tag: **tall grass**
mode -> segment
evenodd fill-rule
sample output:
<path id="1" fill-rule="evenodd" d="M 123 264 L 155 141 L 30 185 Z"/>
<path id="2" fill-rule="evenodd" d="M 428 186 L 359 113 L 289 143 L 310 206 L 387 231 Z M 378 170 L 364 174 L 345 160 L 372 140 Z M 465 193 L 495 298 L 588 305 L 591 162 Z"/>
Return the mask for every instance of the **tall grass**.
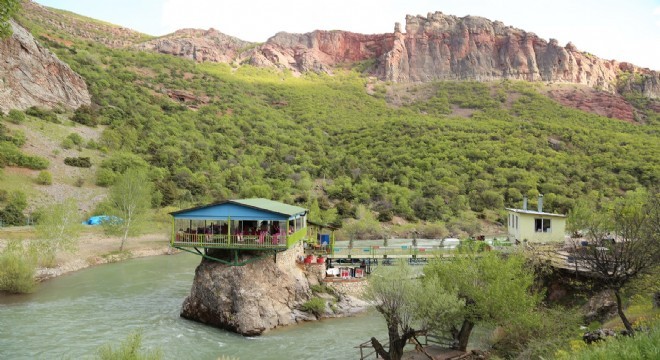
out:
<path id="1" fill-rule="evenodd" d="M 142 345 L 142 336 L 140 332 L 133 332 L 127 336 L 125 340 L 116 348 L 114 348 L 109 344 L 104 345 L 97 350 L 97 359 L 104 360 L 157 360 L 162 359 L 163 356 L 160 350 L 145 352 L 140 349 Z"/>
<path id="2" fill-rule="evenodd" d="M 36 263 L 33 256 L 29 255 L 23 248 L 22 242 L 16 240 L 12 240 L 0 255 L 0 291 L 5 291 L 11 293 L 29 293 L 34 291 L 36 287 L 35 275 Z"/>
<path id="3" fill-rule="evenodd" d="M 620 360 L 633 360 L 660 359 L 660 322 L 656 321 L 653 327 L 647 332 L 639 332 L 633 337 L 626 337 L 622 336 L 598 343 L 590 345 L 582 344 L 576 349 L 569 353 L 561 350 L 557 355 L 556 359 L 587 360 L 615 359 Z"/>

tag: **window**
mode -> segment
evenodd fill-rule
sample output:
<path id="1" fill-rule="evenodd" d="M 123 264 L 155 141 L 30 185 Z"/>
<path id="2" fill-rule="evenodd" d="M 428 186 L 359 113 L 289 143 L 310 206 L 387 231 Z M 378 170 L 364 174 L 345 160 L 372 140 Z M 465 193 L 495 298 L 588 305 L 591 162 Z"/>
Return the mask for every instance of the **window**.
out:
<path id="1" fill-rule="evenodd" d="M 515 228 L 518 229 L 518 217 L 519 216 L 515 215 Z"/>
<path id="2" fill-rule="evenodd" d="M 551 232 L 551 220 L 549 219 L 541 219 L 537 218 L 536 220 L 535 218 L 535 231 L 538 232 Z"/>

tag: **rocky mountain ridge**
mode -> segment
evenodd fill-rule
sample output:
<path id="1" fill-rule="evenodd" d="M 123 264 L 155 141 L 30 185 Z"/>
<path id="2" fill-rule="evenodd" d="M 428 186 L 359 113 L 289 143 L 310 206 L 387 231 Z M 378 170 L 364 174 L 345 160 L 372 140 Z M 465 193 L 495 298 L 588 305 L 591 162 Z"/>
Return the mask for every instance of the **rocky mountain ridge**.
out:
<path id="1" fill-rule="evenodd" d="M 532 33 L 505 25 L 501 22 L 473 16 L 459 17 L 436 12 L 423 16 L 406 16 L 405 33 L 397 23 L 393 33 L 388 34 L 364 35 L 343 31 L 315 31 L 303 34 L 278 33 L 263 44 L 240 43 L 249 49 L 240 52 L 239 40 L 221 34 L 214 30 L 186 30 L 190 36 L 182 37 L 176 33 L 136 47 L 203 61 L 247 63 L 257 66 L 282 68 L 297 72 L 313 71 L 330 73 L 338 65 L 369 62 L 371 66 L 366 70 L 382 80 L 397 82 L 427 82 L 439 80 L 470 80 L 485 81 L 507 79 L 580 84 L 612 93 L 635 90 L 651 98 L 660 98 L 660 73 L 628 63 L 602 59 L 577 49 L 571 42 L 562 47 L 554 38 L 547 41 Z M 224 37 L 232 41 L 216 41 Z M 621 74 L 635 74 L 623 78 Z"/>
<path id="2" fill-rule="evenodd" d="M 92 102 L 84 79 L 47 49 L 40 45 L 27 30 L 12 21 L 13 34 L 9 38 L 0 40 L 0 56 L 3 60 L 0 65 L 0 111 L 5 113 L 12 109 L 26 109 L 32 106 L 38 106 L 50 108 L 61 106 L 75 109 L 82 105 L 88 105 Z"/>

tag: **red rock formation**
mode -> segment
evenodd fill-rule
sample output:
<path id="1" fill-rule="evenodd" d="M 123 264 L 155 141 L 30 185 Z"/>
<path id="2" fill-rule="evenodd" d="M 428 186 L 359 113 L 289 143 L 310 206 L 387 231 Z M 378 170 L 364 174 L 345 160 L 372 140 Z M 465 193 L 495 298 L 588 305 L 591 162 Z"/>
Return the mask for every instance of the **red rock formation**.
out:
<path id="1" fill-rule="evenodd" d="M 429 81 L 451 79 L 494 80 L 506 78 L 534 81 L 577 83 L 612 92 L 616 92 L 618 76 L 622 71 L 641 75 L 640 90 L 650 97 L 658 97 L 660 93 L 660 73 L 639 68 L 627 63 L 620 63 L 613 60 L 603 60 L 587 53 L 578 51 L 571 43 L 562 48 L 553 38 L 548 43 L 534 34 L 507 26 L 500 22 L 472 16 L 460 18 L 436 12 L 423 16 L 406 16 L 406 33 L 397 36 L 393 49 L 384 56 L 381 75 L 387 80 L 401 82 Z"/>
<path id="2" fill-rule="evenodd" d="M 302 72 L 306 71 L 331 72 L 333 67 L 339 64 L 353 63 L 378 58 L 391 49 L 393 44 L 393 36 L 388 34 L 378 35 L 365 35 L 342 31 L 315 31 L 307 34 L 292 34 L 281 32 L 270 38 L 266 43 L 241 56 L 252 64 L 258 66 L 274 66 Z"/>
<path id="3" fill-rule="evenodd" d="M 608 93 L 585 88 L 581 89 L 556 89 L 548 91 L 548 96 L 565 106 L 574 108 L 610 118 L 614 118 L 624 120 L 630 122 L 635 122 L 635 114 L 634 109 L 621 95 Z"/>
<path id="4" fill-rule="evenodd" d="M 32 106 L 38 106 L 48 108 L 62 105 L 72 108 L 78 108 L 81 104 L 90 105 L 91 99 L 86 84 L 83 78 L 72 70 L 69 66 L 62 62 L 51 52 L 37 43 L 27 30 L 12 22 L 13 33 L 11 37 L 0 41 L 0 105 L 0 111 L 6 112 L 12 109 L 18 109 L 22 110 Z"/>

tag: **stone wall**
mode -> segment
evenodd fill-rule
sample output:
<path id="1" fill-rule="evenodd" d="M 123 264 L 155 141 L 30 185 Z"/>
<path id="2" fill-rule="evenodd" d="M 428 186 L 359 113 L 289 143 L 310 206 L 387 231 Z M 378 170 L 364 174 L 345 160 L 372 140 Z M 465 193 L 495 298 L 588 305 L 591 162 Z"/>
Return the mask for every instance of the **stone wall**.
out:
<path id="1" fill-rule="evenodd" d="M 342 294 L 353 296 L 359 298 L 363 298 L 367 284 L 366 278 L 361 279 L 340 280 L 334 281 L 325 281 L 324 283 L 328 286 L 332 288 L 336 291 Z"/>

